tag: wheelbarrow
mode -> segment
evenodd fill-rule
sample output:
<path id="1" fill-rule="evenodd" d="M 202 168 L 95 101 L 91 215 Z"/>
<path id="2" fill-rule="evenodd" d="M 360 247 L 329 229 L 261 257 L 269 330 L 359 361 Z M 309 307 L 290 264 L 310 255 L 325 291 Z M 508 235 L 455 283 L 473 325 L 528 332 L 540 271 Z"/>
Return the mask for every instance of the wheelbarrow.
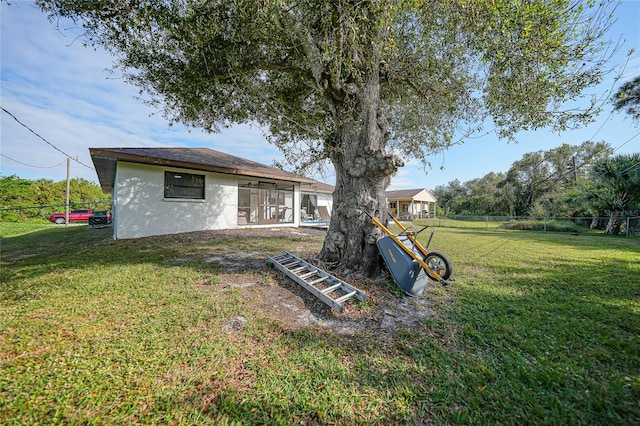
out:
<path id="1" fill-rule="evenodd" d="M 445 287 L 455 280 L 451 278 L 452 270 L 451 263 L 446 256 L 441 253 L 428 250 L 435 231 L 432 227 L 427 226 L 417 231 L 412 226 L 406 227 L 392 214 L 388 213 L 393 222 L 400 228 L 401 232 L 397 234 L 392 233 L 379 219 L 367 213 L 375 225 L 382 229 L 386 235 L 377 240 L 377 246 L 396 284 L 407 294 L 411 296 L 419 296 L 423 295 L 429 280 L 434 280 Z M 417 239 L 417 235 L 429 228 L 431 233 L 425 247 Z"/>

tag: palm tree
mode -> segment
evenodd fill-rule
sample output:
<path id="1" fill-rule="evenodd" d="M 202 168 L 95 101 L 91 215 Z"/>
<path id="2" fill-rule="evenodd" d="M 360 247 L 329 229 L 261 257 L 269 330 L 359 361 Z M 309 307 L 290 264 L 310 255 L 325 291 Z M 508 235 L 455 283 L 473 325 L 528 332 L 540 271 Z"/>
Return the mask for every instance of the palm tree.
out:
<path id="1" fill-rule="evenodd" d="M 606 234 L 618 234 L 622 225 L 621 216 L 631 215 L 638 212 L 640 204 L 640 153 L 624 154 L 598 162 L 594 166 L 592 170 L 592 179 L 596 185 L 597 203 L 600 209 L 609 215 L 609 221 L 605 230 Z"/>

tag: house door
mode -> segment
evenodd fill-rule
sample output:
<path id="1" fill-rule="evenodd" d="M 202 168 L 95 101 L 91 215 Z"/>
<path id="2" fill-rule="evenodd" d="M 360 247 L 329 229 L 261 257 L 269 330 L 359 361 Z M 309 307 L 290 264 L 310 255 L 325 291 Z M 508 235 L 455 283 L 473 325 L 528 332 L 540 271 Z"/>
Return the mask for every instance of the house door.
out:
<path id="1" fill-rule="evenodd" d="M 259 224 L 270 224 L 277 223 L 277 214 L 278 210 L 277 197 L 277 191 L 273 189 L 264 189 L 259 192 L 259 199 L 258 220 Z"/>

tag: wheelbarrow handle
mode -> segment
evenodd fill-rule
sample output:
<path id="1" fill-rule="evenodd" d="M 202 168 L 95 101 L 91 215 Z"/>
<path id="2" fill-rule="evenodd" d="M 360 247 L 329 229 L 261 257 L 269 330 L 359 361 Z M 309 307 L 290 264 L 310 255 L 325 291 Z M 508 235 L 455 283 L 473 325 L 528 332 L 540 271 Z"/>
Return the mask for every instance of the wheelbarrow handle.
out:
<path id="1" fill-rule="evenodd" d="M 431 227 L 428 225 L 426 226 L 423 227 L 423 228 L 416 232 L 416 234 L 418 234 Z M 434 232 L 432 228 L 432 233 Z"/>

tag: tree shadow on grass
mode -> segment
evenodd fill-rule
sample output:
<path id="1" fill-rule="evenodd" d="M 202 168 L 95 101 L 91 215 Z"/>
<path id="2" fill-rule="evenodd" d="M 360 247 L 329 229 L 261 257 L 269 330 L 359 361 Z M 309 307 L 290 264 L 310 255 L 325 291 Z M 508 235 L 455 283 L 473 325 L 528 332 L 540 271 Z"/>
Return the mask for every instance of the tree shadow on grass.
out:
<path id="1" fill-rule="evenodd" d="M 180 367 L 202 376 L 187 385 L 184 394 L 168 401 L 152 388 L 147 399 L 157 398 L 173 416 L 188 411 L 210 422 L 267 423 L 451 423 L 501 423 L 527 419 L 534 423 L 548 421 L 549 409 L 556 407 L 559 422 L 607 423 L 633 418 L 633 388 L 621 386 L 620 380 L 637 370 L 637 315 L 620 308 L 617 316 L 609 311 L 632 293 L 610 295 L 610 305 L 592 306 L 607 297 L 598 280 L 611 266 L 576 265 L 558 258 L 553 264 L 541 265 L 533 261 L 501 270 L 500 264 L 487 264 L 493 275 L 505 278 L 484 286 L 461 283 L 448 319 L 411 329 L 398 329 L 380 336 L 373 327 L 342 334 L 318 327 L 290 327 L 260 311 L 245 311 L 249 324 L 238 335 L 227 337 L 218 331 L 198 337 L 203 342 L 213 338 L 235 346 L 222 373 L 218 364 L 210 367 L 198 358 L 179 361 Z M 85 270 L 102 267 L 111 272 L 130 265 L 151 265 L 159 270 L 180 266 L 203 274 L 217 274 L 222 266 L 215 261 L 206 261 L 230 250 L 239 254 L 236 235 L 222 235 L 202 239 L 191 235 L 156 237 L 137 240 L 112 241 L 108 231 L 81 228 L 55 229 L 3 241 L 3 298 L 12 293 L 12 281 L 20 281 L 22 286 L 56 271 Z M 278 281 L 275 285 L 304 300 L 304 305 L 311 311 L 346 322 L 349 316 L 336 316 L 295 284 Z M 211 308 L 211 315 L 232 315 L 252 305 L 236 291 L 237 305 Z M 264 274 L 266 269 L 255 262 L 261 255 L 259 246 L 253 246 L 246 273 Z M 273 238 L 265 249 L 269 254 L 291 245 L 291 238 Z M 460 330 L 451 336 L 459 343 L 447 342 L 433 327 L 449 325 Z M 177 334 L 192 338 L 175 318 L 165 318 L 167 330 L 175 328 Z M 153 300 L 155 315 L 162 315 L 162 304 L 181 302 L 171 295 L 170 300 Z M 496 247 L 518 237 L 499 233 Z M 504 294 L 498 290 L 512 285 L 518 294 Z M 211 318 L 205 326 L 220 325 L 225 318 Z M 635 271 L 631 263 L 620 267 L 626 274 Z M 589 246 L 580 241 L 578 247 L 588 251 Z M 263 321 L 272 323 L 265 332 Z M 573 368 L 577 362 L 585 368 Z"/>

